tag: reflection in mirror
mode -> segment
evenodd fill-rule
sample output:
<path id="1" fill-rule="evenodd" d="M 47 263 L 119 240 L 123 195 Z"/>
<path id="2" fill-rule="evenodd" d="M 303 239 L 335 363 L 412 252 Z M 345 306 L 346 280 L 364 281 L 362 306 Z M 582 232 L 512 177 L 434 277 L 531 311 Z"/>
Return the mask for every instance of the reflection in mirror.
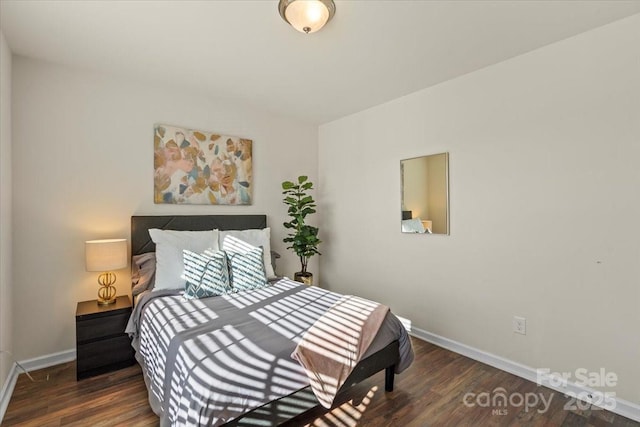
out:
<path id="1" fill-rule="evenodd" d="M 448 153 L 441 153 L 411 159 L 401 160 L 401 181 L 402 189 L 401 228 L 403 233 L 449 234 L 448 183 Z"/>

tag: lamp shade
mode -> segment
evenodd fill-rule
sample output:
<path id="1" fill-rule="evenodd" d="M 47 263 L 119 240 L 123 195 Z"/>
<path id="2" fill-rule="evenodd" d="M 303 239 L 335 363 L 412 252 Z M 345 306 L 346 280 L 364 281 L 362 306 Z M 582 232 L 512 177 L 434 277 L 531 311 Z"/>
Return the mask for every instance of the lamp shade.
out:
<path id="1" fill-rule="evenodd" d="M 335 5 L 333 0 L 280 0 L 279 5 L 279 11 L 284 20 L 297 30 L 304 33 L 312 33 L 319 30 L 332 18 L 335 13 Z"/>
<path id="2" fill-rule="evenodd" d="M 92 272 L 103 272 L 121 269 L 127 266 L 127 239 L 108 239 L 106 240 L 93 240 L 85 242 L 85 256 L 86 270 Z"/>

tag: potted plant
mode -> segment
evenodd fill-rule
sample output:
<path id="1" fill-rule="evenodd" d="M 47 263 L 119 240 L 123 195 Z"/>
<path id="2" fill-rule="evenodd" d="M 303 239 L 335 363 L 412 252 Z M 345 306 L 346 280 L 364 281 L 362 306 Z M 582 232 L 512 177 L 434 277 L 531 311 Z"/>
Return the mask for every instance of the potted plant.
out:
<path id="1" fill-rule="evenodd" d="M 316 213 L 316 205 L 312 196 L 306 193 L 313 188 L 313 183 L 309 181 L 307 176 L 299 176 L 296 183 L 289 181 L 284 181 L 282 184 L 283 193 L 284 197 L 283 201 L 288 207 L 288 213 L 292 220 L 283 223 L 284 227 L 288 229 L 289 233 L 283 241 L 290 244 L 286 249 L 292 249 L 300 259 L 301 265 L 301 271 L 294 273 L 294 280 L 310 285 L 313 283 L 313 274 L 307 271 L 308 262 L 310 257 L 316 254 L 321 255 L 318 250 L 318 246 L 321 242 L 318 236 L 318 228 L 305 223 L 306 216 Z"/>

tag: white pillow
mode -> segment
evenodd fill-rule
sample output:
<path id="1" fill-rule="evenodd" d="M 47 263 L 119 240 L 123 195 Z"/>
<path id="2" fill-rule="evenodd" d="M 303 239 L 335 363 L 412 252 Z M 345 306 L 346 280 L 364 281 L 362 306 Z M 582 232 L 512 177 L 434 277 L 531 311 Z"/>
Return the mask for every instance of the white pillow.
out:
<path id="1" fill-rule="evenodd" d="M 263 247 L 263 259 L 265 271 L 268 280 L 276 277 L 271 261 L 270 234 L 270 227 L 262 229 L 236 230 L 220 231 L 219 238 L 219 245 L 222 250 L 234 252 L 246 253 L 256 247 Z"/>
<path id="2" fill-rule="evenodd" d="M 402 225 L 402 232 L 409 233 L 425 233 L 425 229 L 423 224 L 419 218 L 413 218 L 415 219 L 403 220 L 401 221 Z"/>
<path id="3" fill-rule="evenodd" d="M 219 251 L 218 238 L 219 234 L 218 230 L 198 231 L 179 231 L 171 230 L 149 229 L 149 233 L 153 241 L 156 245 L 156 273 L 154 289 L 185 289 L 185 281 L 182 277 L 184 273 L 184 268 L 183 251 L 187 250 L 198 253 L 201 253 L 208 249 L 215 251 Z"/>

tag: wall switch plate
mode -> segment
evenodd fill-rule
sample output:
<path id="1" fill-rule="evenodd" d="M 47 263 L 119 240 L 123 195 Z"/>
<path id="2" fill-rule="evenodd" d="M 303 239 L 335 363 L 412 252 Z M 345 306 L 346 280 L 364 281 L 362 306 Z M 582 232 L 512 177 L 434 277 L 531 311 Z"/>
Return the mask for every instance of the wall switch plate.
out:
<path id="1" fill-rule="evenodd" d="M 513 331 L 520 334 L 525 335 L 526 335 L 526 319 L 522 317 L 514 316 L 513 319 Z"/>

